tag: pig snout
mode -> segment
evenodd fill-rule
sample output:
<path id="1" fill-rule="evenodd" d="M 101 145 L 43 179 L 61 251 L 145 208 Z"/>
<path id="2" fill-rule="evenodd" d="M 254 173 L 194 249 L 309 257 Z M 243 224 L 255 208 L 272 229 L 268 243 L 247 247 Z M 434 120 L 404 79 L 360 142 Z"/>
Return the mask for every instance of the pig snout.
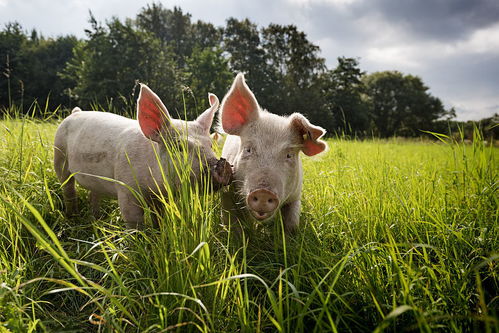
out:
<path id="1" fill-rule="evenodd" d="M 214 183 L 218 188 L 224 186 L 228 185 L 232 182 L 233 174 L 232 166 L 230 164 L 226 159 L 220 157 L 220 160 L 214 160 L 211 164 L 211 173 Z"/>
<path id="2" fill-rule="evenodd" d="M 279 205 L 279 199 L 275 193 L 266 189 L 257 189 L 248 194 L 246 199 L 247 205 L 252 215 L 258 220 L 264 220 L 272 216 Z"/>

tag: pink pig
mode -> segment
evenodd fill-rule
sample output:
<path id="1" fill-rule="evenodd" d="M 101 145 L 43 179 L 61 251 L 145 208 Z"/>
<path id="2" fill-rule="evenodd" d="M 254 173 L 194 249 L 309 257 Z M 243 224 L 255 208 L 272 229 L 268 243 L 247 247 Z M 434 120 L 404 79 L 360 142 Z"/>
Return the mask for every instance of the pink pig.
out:
<path id="1" fill-rule="evenodd" d="M 270 219 L 280 210 L 287 233 L 294 231 L 299 223 L 301 204 L 302 177 L 302 167 L 299 151 L 310 157 L 323 152 L 327 147 L 326 143 L 320 139 L 325 133 L 325 129 L 312 125 L 302 114 L 294 113 L 287 117 L 276 115 L 261 109 L 255 97 L 245 82 L 243 74 L 239 73 L 236 77 L 229 91 L 222 101 L 220 116 L 221 127 L 228 134 L 221 156 L 233 165 L 234 179 L 229 191 L 222 194 L 223 219 L 225 224 L 236 223 L 248 218 L 263 221 Z"/>
<path id="2" fill-rule="evenodd" d="M 199 181 L 202 172 L 210 169 L 215 189 L 231 182 L 232 171 L 229 164 L 223 160 L 218 161 L 211 147 L 209 132 L 219 101 L 215 95 L 209 94 L 210 107 L 194 121 L 184 121 L 171 118 L 165 106 L 156 94 L 145 85 L 141 85 L 140 94 L 137 102 L 138 120 L 130 119 L 115 114 L 95 111 L 82 111 L 78 108 L 59 125 L 56 133 L 54 147 L 54 167 L 60 181 L 64 183 L 63 190 L 68 214 L 75 214 L 77 209 L 77 200 L 75 188 L 75 180 L 86 189 L 90 190 L 90 198 L 94 215 L 98 214 L 100 198 L 104 196 L 117 198 L 122 215 L 129 228 L 141 227 L 143 220 L 143 211 L 138 200 L 129 188 L 142 193 L 148 202 L 154 199 L 154 193 L 162 190 L 166 186 L 179 187 L 180 180 L 174 164 L 178 156 L 174 156 L 168 148 L 172 146 L 187 150 L 191 183 Z"/>

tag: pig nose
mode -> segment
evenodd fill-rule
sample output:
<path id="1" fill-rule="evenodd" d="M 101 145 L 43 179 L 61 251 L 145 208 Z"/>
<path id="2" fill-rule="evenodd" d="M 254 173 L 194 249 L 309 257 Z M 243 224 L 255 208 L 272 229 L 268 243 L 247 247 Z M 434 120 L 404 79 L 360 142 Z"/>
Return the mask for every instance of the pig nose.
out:
<path id="1" fill-rule="evenodd" d="M 262 220 L 270 217 L 279 204 L 279 200 L 276 194 L 268 190 L 264 189 L 258 189 L 250 193 L 247 198 L 247 203 L 251 211 L 256 218 Z"/>

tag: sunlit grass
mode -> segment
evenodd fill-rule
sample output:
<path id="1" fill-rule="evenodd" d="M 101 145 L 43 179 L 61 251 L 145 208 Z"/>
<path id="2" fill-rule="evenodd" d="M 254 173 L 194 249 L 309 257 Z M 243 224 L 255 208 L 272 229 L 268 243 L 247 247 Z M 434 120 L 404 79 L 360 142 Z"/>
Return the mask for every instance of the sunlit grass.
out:
<path id="1" fill-rule="evenodd" d="M 61 190 L 52 165 L 52 147 L 57 121 L 40 122 L 27 118 L 23 120 L 3 120 L 0 126 L 0 331 L 76 331 L 157 332 L 166 330 L 214 332 L 255 331 L 427 331 L 433 330 L 491 332 L 498 331 L 497 267 L 498 221 L 497 168 L 498 148 L 484 146 L 479 137 L 473 145 L 454 143 L 403 141 L 359 141 L 329 140 L 330 150 L 320 158 L 304 158 L 305 178 L 301 230 L 292 237 L 283 237 L 281 225 L 270 226 L 241 240 L 234 239 L 220 223 L 219 194 L 207 194 L 184 183 L 178 193 L 168 195 L 162 203 L 163 209 L 146 214 L 146 230 L 138 232 L 126 230 L 115 201 L 106 201 L 102 219 L 93 220 L 85 191 L 79 187 L 81 214 L 71 219 L 64 217 Z M 159 228 L 152 228 L 151 215 L 160 214 Z"/>

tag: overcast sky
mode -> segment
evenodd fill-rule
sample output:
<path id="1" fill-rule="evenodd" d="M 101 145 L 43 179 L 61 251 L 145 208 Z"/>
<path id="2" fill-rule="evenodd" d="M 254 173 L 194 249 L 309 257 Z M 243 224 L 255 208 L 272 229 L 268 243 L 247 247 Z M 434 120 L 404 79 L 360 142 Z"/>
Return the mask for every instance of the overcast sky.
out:
<path id="1" fill-rule="evenodd" d="M 192 15 L 193 20 L 202 20 L 222 27 L 228 17 L 247 18 L 263 27 L 270 23 L 293 24 L 306 33 L 309 39 L 320 47 L 330 69 L 335 67 L 339 56 L 360 57 L 360 67 L 367 72 L 386 70 L 395 70 L 420 76 L 434 96 L 440 97 L 447 107 L 455 107 L 459 120 L 480 119 L 499 112 L 499 0 L 218 0 L 173 0 L 160 2 L 169 9 L 176 5 Z M 69 34 L 85 37 L 84 29 L 89 27 L 88 18 L 90 9 L 99 21 L 104 21 L 112 16 L 134 18 L 139 9 L 152 1 L 138 0 L 0 0 L 0 24 L 2 30 L 6 22 L 17 21 L 26 29 L 36 28 L 46 36 Z"/>

